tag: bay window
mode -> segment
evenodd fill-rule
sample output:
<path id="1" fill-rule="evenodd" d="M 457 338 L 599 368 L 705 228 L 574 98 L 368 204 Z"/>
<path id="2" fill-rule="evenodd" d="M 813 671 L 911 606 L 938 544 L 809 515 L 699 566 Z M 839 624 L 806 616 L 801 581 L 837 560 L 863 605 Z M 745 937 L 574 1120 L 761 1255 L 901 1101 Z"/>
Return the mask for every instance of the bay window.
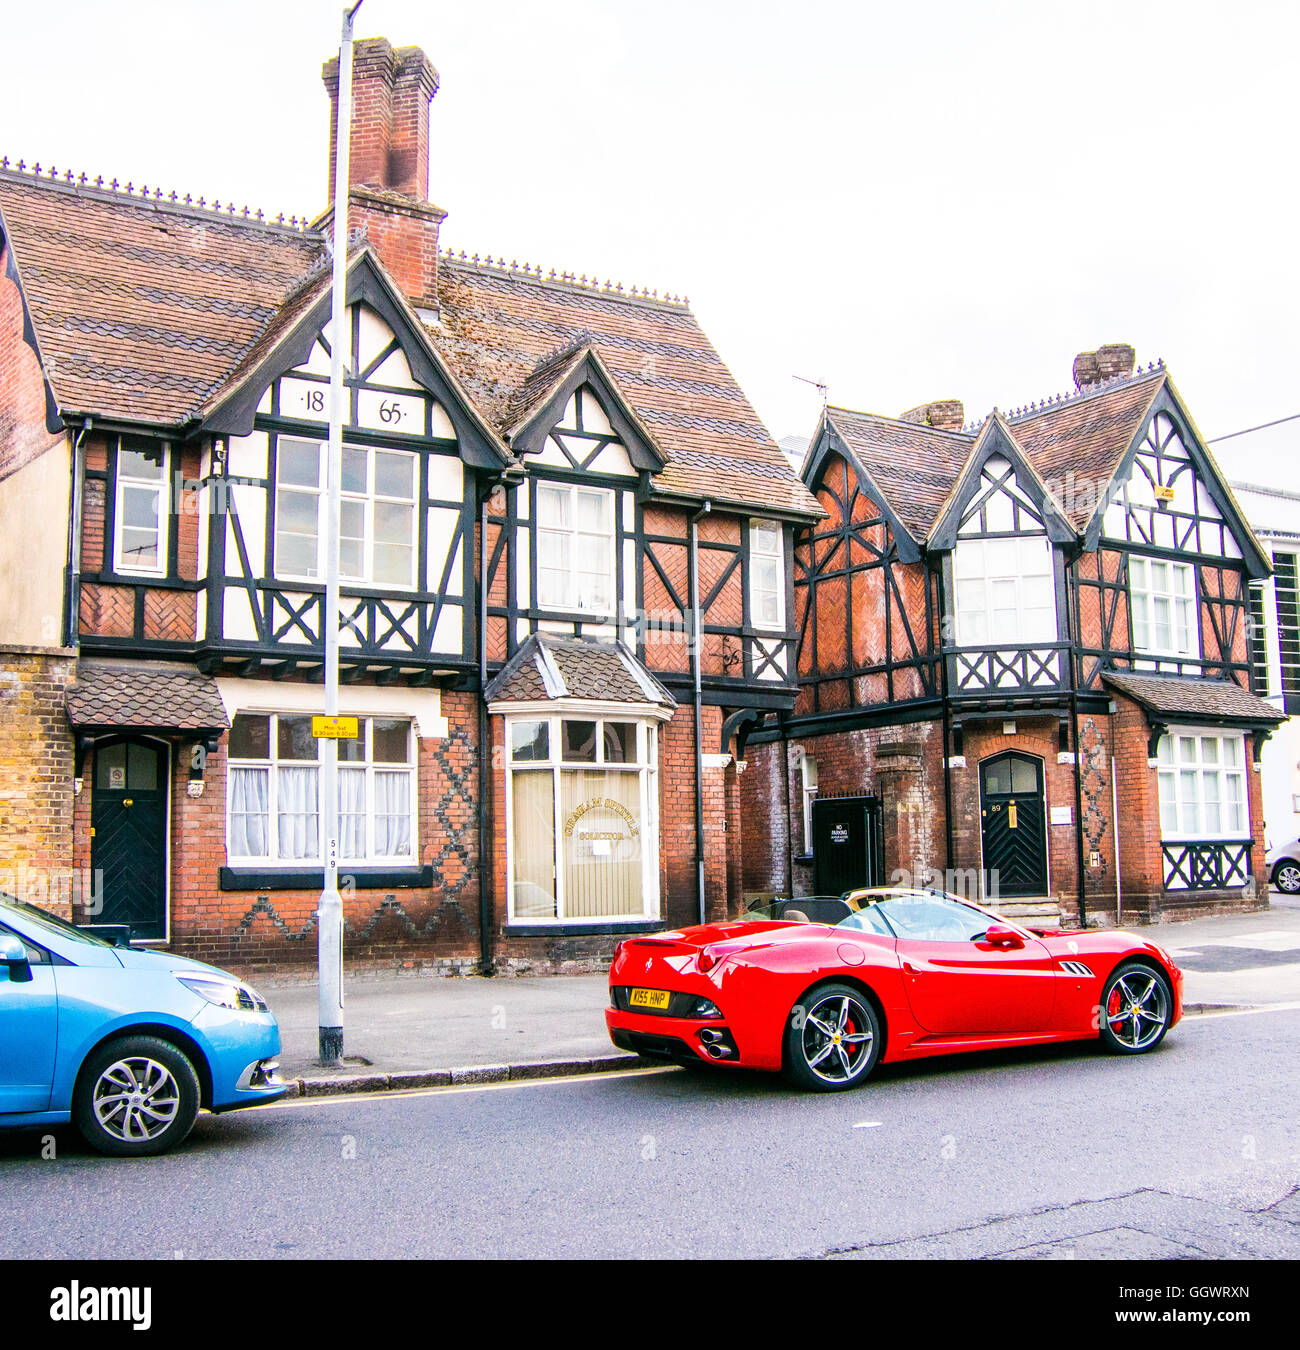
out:
<path id="1" fill-rule="evenodd" d="M 769 630 L 782 630 L 785 625 L 785 571 L 782 527 L 774 521 L 754 520 L 749 523 L 749 580 L 751 621 L 754 627 Z"/>
<path id="2" fill-rule="evenodd" d="M 551 716 L 512 717 L 507 724 L 509 805 L 510 913 L 513 922 L 570 922 L 654 918 L 658 907 L 658 831 L 657 726 L 649 722 L 614 718 Z"/>
<path id="3" fill-rule="evenodd" d="M 118 445 L 114 510 L 114 569 L 119 572 L 163 575 L 166 571 L 168 500 L 168 454 L 166 445 L 123 436 Z"/>
<path id="4" fill-rule="evenodd" d="M 608 614 L 612 612 L 614 588 L 614 512 L 613 491 L 572 484 L 537 483 L 538 597 L 541 607 L 557 611 Z"/>
<path id="5" fill-rule="evenodd" d="M 237 713 L 229 734 L 227 806 L 227 851 L 231 862 L 315 866 L 324 862 L 321 829 L 319 743 L 312 735 L 310 714 Z M 368 717 L 358 719 L 358 738 L 338 741 L 339 855 L 342 863 L 413 863 L 416 855 L 414 736 L 410 720 Z"/>
<path id="6" fill-rule="evenodd" d="M 1246 839 L 1250 833 L 1247 800 L 1247 766 L 1243 734 L 1178 730 L 1162 736 L 1157 748 L 1161 833 L 1164 840 Z"/>
<path id="7" fill-rule="evenodd" d="M 346 446 L 342 448 L 340 535 L 340 577 L 347 582 L 409 590 L 416 584 L 416 499 L 419 472 L 416 455 L 405 451 Z M 275 575 L 284 578 L 320 581 L 325 577 L 324 550 L 328 445 L 311 441 L 280 436 L 277 449 Z"/>
<path id="8" fill-rule="evenodd" d="M 1134 650 L 1148 654 L 1195 658 L 1199 655 L 1199 629 L 1195 606 L 1195 569 L 1190 564 L 1133 555 L 1129 560 L 1129 593 Z"/>
<path id="9" fill-rule="evenodd" d="M 989 646 L 1003 644 L 1016 647 L 1055 642 L 1058 636 L 1052 544 L 1044 535 L 1027 535 L 1018 537 L 961 539 L 954 550 L 956 640 L 960 646 Z"/>

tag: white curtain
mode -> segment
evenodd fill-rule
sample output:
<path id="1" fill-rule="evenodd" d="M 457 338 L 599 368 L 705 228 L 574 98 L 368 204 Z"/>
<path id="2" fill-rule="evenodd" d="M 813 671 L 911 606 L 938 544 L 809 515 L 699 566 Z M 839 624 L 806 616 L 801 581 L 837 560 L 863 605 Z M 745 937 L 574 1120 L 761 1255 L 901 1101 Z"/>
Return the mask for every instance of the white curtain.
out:
<path id="1" fill-rule="evenodd" d="M 374 828 L 375 832 L 374 853 L 375 857 L 409 857 L 411 852 L 410 790 L 412 775 L 406 771 L 376 771 L 374 775 Z"/>
<path id="2" fill-rule="evenodd" d="M 339 767 L 338 775 L 339 805 L 340 857 L 357 861 L 366 857 L 366 824 L 365 769 Z"/>
<path id="3" fill-rule="evenodd" d="M 242 768 L 232 767 L 229 776 L 230 809 L 227 848 L 230 856 L 242 858 L 267 856 L 269 849 L 268 781 L 269 770 L 265 768 Z"/>
<path id="4" fill-rule="evenodd" d="M 290 767 L 280 765 L 277 775 L 277 797 L 279 844 L 279 857 L 292 860 L 307 859 L 316 860 L 320 859 L 318 803 L 318 771 L 316 767 Z"/>

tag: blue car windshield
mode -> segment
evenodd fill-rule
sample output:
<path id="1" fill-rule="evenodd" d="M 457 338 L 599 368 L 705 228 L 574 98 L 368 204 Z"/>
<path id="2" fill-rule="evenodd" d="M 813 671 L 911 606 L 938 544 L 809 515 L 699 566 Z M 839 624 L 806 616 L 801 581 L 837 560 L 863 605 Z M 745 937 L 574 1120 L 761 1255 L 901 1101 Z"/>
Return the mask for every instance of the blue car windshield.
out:
<path id="1" fill-rule="evenodd" d="M 5 912 L 9 911 L 26 922 L 68 940 L 92 946 L 111 948 L 111 944 L 76 927 L 62 919 L 26 902 L 21 901 L 7 895 L 0 894 L 0 921 L 5 917 Z"/>

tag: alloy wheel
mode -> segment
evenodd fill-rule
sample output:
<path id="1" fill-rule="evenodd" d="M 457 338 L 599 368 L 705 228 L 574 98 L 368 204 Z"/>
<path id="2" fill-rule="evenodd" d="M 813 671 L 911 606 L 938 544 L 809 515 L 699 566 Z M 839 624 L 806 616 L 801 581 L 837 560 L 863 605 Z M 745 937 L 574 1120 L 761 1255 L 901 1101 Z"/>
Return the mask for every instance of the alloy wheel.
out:
<path id="1" fill-rule="evenodd" d="M 874 1037 L 869 1016 L 857 1000 L 846 994 L 835 993 L 813 1004 L 805 1014 L 800 1043 L 805 1063 L 810 1071 L 825 1082 L 837 1084 L 848 1083 L 858 1076 L 870 1062 Z"/>
<path id="2" fill-rule="evenodd" d="M 1300 862 L 1287 860 L 1279 864 L 1274 873 L 1274 882 L 1281 891 L 1287 894 L 1295 894 L 1300 893 Z"/>
<path id="3" fill-rule="evenodd" d="M 102 1129 L 111 1136 L 126 1143 L 142 1143 L 156 1139 L 172 1126 L 180 1107 L 181 1096 L 179 1084 L 167 1066 L 149 1057 L 134 1056 L 116 1061 L 105 1068 L 96 1082 L 92 1099 L 95 1116 Z"/>
<path id="4" fill-rule="evenodd" d="M 1111 988 L 1107 1001 L 1106 1016 L 1109 1028 L 1116 1041 L 1126 1050 L 1141 1050 L 1157 1041 L 1164 1030 L 1170 1014 L 1169 996 L 1164 982 L 1153 972 L 1143 969 L 1132 969 L 1121 975 Z"/>

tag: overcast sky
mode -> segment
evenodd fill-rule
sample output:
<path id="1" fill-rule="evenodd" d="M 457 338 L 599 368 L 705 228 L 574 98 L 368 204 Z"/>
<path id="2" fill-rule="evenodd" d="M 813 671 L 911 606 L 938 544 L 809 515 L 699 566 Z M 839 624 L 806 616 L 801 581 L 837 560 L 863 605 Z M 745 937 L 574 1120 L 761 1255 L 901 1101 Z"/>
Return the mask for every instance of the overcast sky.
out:
<path id="1" fill-rule="evenodd" d="M 1073 354 L 1111 340 L 1133 343 L 1141 363 L 1162 356 L 1207 438 L 1298 412 L 1296 95 L 1300 5 L 1259 0 L 883 3 L 596 0 L 364 0 L 356 33 L 424 47 L 443 76 L 432 114 L 431 198 L 449 212 L 442 240 L 452 246 L 683 293 L 775 435 L 812 432 L 821 397 L 793 375 L 828 383 L 832 402 L 894 415 L 928 398 L 961 397 L 970 416 L 1069 389 Z M 0 153 L 279 212 L 315 215 L 326 199 L 328 107 L 319 67 L 337 46 L 340 6 L 332 0 L 225 0 L 211 4 L 8 0 L 0 97 Z M 1218 449 L 1230 476 L 1300 484 L 1300 422 L 1294 422 L 1265 462 L 1236 463 L 1232 440 Z"/>

